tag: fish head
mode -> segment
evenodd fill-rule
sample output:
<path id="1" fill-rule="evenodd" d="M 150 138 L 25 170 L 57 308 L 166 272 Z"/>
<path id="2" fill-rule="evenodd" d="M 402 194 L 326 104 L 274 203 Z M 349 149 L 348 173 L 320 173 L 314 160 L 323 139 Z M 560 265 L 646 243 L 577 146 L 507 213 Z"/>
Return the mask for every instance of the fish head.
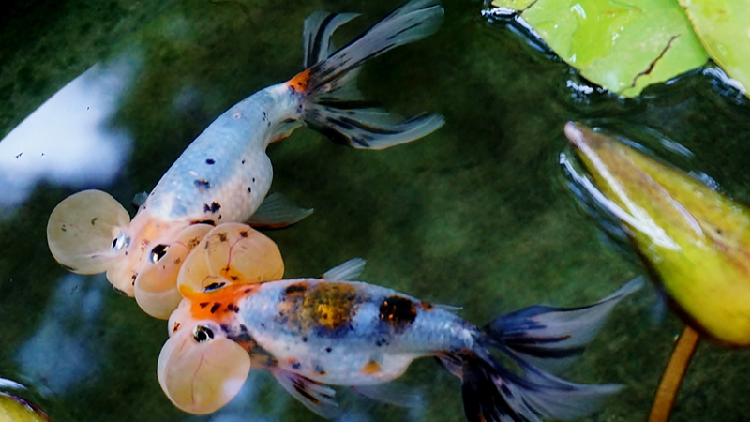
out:
<path id="1" fill-rule="evenodd" d="M 179 237 L 179 233 L 190 226 L 190 221 L 180 220 L 163 220 L 155 217 L 143 206 L 127 227 L 120 227 L 119 231 L 114 234 L 114 238 L 111 242 L 111 248 L 117 255 L 117 259 L 112 261 L 107 271 L 107 277 L 115 289 L 131 297 L 135 295 L 136 287 L 136 281 L 143 270 L 148 268 L 149 264 L 157 264 L 167 253 L 173 244 Z"/>
<path id="2" fill-rule="evenodd" d="M 139 266 L 135 269 L 137 273 L 134 286 L 134 293 L 137 303 L 147 314 L 160 319 L 168 319 L 183 298 L 177 287 L 178 273 L 192 251 L 198 246 L 205 235 L 215 227 L 209 224 L 193 224 L 184 228 L 175 234 L 171 231 L 156 238 L 146 249 L 150 249 L 141 260 Z"/>
<path id="3" fill-rule="evenodd" d="M 236 396 L 246 381 L 251 365 L 251 361 L 247 348 L 230 337 L 232 322 L 237 320 L 234 313 L 219 312 L 219 306 L 226 308 L 227 304 L 236 299 L 236 295 L 225 294 L 226 291 L 206 294 L 196 294 L 183 300 L 170 318 L 170 337 L 164 345 L 160 353 L 158 363 L 158 381 L 167 397 L 179 408 L 187 413 L 198 414 L 209 414 L 215 412 Z"/>

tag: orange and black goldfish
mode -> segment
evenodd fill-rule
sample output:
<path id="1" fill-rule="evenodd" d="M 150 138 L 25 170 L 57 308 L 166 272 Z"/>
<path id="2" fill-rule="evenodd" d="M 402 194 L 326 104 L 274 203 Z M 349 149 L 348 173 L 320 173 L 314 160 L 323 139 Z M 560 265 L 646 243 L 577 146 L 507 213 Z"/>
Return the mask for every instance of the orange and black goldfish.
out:
<path id="1" fill-rule="evenodd" d="M 59 204 L 53 212 L 47 228 L 48 242 L 55 259 L 73 272 L 84 274 L 107 272 L 107 277 L 116 289 L 136 298 L 143 309 L 152 315 L 166 319 L 180 300 L 173 278 L 143 280 L 149 265 L 160 264 L 169 249 L 177 243 L 193 242 L 208 231 L 211 227 L 193 227 L 199 224 L 214 225 L 229 222 L 244 222 L 256 216 L 271 184 L 273 169 L 265 150 L 268 145 L 288 136 L 296 128 L 307 125 L 335 142 L 362 149 L 382 149 L 426 136 L 444 124 L 441 115 L 423 114 L 404 120 L 369 106 L 355 87 L 356 71 L 367 61 L 400 46 L 426 37 L 437 31 L 443 19 L 443 8 L 434 0 L 413 0 L 393 12 L 362 35 L 335 52 L 330 38 L 334 31 L 358 15 L 353 13 L 333 14 L 315 12 L 306 19 L 304 31 L 305 70 L 287 82 L 270 86 L 237 103 L 221 115 L 194 140 L 161 179 L 131 222 L 126 210 L 108 194 L 97 190 L 77 193 Z M 309 210 L 285 206 L 268 213 L 271 225 L 292 223 L 308 215 Z M 153 301 L 154 295 L 143 291 L 160 293 L 166 302 Z"/>
<path id="2" fill-rule="evenodd" d="M 446 369 L 461 379 L 465 414 L 470 422 L 499 421 L 534 422 L 546 418 L 570 419 L 595 411 L 608 396 L 620 390 L 619 385 L 588 385 L 569 382 L 548 372 L 574 360 L 604 324 L 609 313 L 619 301 L 639 288 L 643 281 L 635 278 L 613 294 L 590 306 L 572 309 L 534 306 L 499 316 L 481 328 L 461 318 L 449 310 L 387 288 L 357 281 L 342 280 L 351 277 L 334 268 L 322 279 L 302 279 L 271 281 L 257 284 L 231 285 L 204 294 L 182 290 L 186 297 L 170 318 L 170 336 L 159 355 L 158 378 L 163 390 L 176 406 L 189 413 L 204 414 L 215 412 L 233 398 L 244 384 L 250 369 L 268 369 L 283 388 L 313 411 L 329 418 L 337 412 L 335 392 L 329 385 L 353 386 L 354 390 L 368 397 L 392 403 L 397 402 L 384 386 L 400 377 L 416 357 L 436 356 Z M 522 369 L 522 375 L 512 371 L 491 354 L 491 349 L 503 353 Z"/>

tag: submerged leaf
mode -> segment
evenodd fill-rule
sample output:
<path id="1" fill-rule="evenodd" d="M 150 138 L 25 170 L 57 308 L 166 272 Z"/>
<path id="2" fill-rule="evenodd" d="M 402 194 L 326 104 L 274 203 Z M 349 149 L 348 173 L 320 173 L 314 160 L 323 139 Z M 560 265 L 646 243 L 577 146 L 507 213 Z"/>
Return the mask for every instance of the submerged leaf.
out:
<path id="1" fill-rule="evenodd" d="M 684 8 L 698 36 L 713 60 L 725 70 L 727 74 L 742 85 L 741 90 L 748 97 L 747 87 L 750 87 L 750 42 L 750 30 L 748 26 L 748 17 L 750 17 L 750 2 L 743 0 L 679 0 L 680 5 Z"/>
<path id="2" fill-rule="evenodd" d="M 588 179 L 578 176 L 580 185 L 626 226 L 640 254 L 655 271 L 669 296 L 688 318 L 710 337 L 723 344 L 738 346 L 750 345 L 750 223 L 750 210 L 722 195 L 698 180 L 603 134 L 577 124 L 569 123 L 565 126 L 565 134 L 578 151 L 578 155 L 593 179 L 593 185 Z"/>
<path id="3" fill-rule="evenodd" d="M 689 70 L 704 65 L 708 57 L 679 5 L 671 0 L 627 0 L 623 1 L 603 0 L 539 0 L 530 5 L 512 0 L 493 0 L 494 6 L 523 9 L 521 16 L 549 46 L 558 55 L 571 66 L 580 70 L 582 76 L 622 96 L 635 97 L 648 85 L 666 81 Z"/>

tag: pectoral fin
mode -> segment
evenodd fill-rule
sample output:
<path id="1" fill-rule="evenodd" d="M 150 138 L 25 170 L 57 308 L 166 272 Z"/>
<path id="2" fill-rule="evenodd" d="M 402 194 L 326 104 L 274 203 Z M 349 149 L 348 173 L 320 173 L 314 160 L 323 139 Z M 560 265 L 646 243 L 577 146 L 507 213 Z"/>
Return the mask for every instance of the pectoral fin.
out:
<path id="1" fill-rule="evenodd" d="M 255 228 L 266 229 L 277 229 L 286 227 L 295 224 L 313 213 L 313 208 L 303 208 L 295 204 L 282 194 L 275 192 L 268 195 L 260 206 L 250 218 L 247 223 Z"/>
<path id="2" fill-rule="evenodd" d="M 271 372 L 276 378 L 280 385 L 289 393 L 312 411 L 326 418 L 333 418 L 339 413 L 338 404 L 335 399 L 335 390 L 296 373 L 280 369 L 272 369 Z"/>

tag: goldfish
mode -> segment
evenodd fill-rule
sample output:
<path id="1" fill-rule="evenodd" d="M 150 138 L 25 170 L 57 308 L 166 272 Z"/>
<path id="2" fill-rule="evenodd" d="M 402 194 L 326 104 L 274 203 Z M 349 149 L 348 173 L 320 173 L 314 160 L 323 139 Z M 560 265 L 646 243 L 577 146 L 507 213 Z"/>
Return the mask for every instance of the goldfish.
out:
<path id="1" fill-rule="evenodd" d="M 685 320 L 705 337 L 722 346 L 747 347 L 750 343 L 750 236 L 750 209 L 722 194 L 702 181 L 670 165 L 666 164 L 604 134 L 573 122 L 565 124 L 565 135 L 576 148 L 577 154 L 592 179 L 577 173 L 567 158 L 562 161 L 578 186 L 620 223 L 641 257 L 655 276 L 659 287 L 669 299 L 671 304 Z"/>
<path id="2" fill-rule="evenodd" d="M 330 14 L 322 11 L 312 13 L 305 22 L 303 37 L 305 50 L 304 70 L 286 82 L 267 87 L 234 105 L 215 120 L 192 142 L 151 191 L 132 220 L 123 206 L 107 193 L 96 190 L 83 191 L 70 196 L 54 208 L 47 227 L 48 244 L 55 259 L 71 271 L 82 274 L 105 273 L 115 289 L 135 298 L 146 313 L 166 319 L 180 300 L 172 275 L 179 271 L 178 259 L 165 264 L 176 268 L 161 272 L 166 278 L 145 280 L 146 266 L 161 263 L 170 249 L 181 243 L 193 243 L 214 226 L 228 222 L 245 222 L 251 218 L 273 225 L 294 224 L 312 211 L 291 206 L 287 201 L 266 199 L 273 175 L 272 165 L 265 151 L 268 145 L 290 135 L 298 127 L 307 126 L 338 143 L 361 149 L 381 149 L 412 141 L 428 135 L 443 125 L 443 117 L 435 114 L 421 114 L 405 120 L 369 106 L 355 87 L 356 71 L 366 62 L 399 46 L 419 40 L 433 34 L 442 23 L 443 9 L 435 0 L 412 0 L 394 11 L 362 35 L 338 50 L 334 50 L 331 36 L 337 28 L 357 17 L 355 13 Z M 163 301 L 155 300 L 154 292 L 163 293 Z M 263 202 L 270 211 L 261 214 Z"/>
<path id="3" fill-rule="evenodd" d="M 576 358 L 602 327 L 614 306 L 642 285 L 642 279 L 630 280 L 621 289 L 590 306 L 566 309 L 537 305 L 502 315 L 479 327 L 459 317 L 447 307 L 429 303 L 391 289 L 351 279 L 357 278 L 364 261 L 354 260 L 332 269 L 319 279 L 285 279 L 252 284 L 234 284 L 206 292 L 180 288 L 185 298 L 169 319 L 170 338 L 165 342 L 158 359 L 158 380 L 167 397 L 181 410 L 195 414 L 211 414 L 230 401 L 243 386 L 250 370 L 268 370 L 285 390 L 315 413 L 328 417 L 336 416 L 338 407 L 332 385 L 349 386 L 366 397 L 404 406 L 389 391 L 393 381 L 399 378 L 416 358 L 427 356 L 437 357 L 446 369 L 461 379 L 465 414 L 469 421 L 539 421 L 543 418 L 570 419 L 596 411 L 607 397 L 621 390 L 619 385 L 575 384 L 551 374 Z M 490 351 L 502 352 L 523 371 L 521 375 L 506 367 Z"/>

